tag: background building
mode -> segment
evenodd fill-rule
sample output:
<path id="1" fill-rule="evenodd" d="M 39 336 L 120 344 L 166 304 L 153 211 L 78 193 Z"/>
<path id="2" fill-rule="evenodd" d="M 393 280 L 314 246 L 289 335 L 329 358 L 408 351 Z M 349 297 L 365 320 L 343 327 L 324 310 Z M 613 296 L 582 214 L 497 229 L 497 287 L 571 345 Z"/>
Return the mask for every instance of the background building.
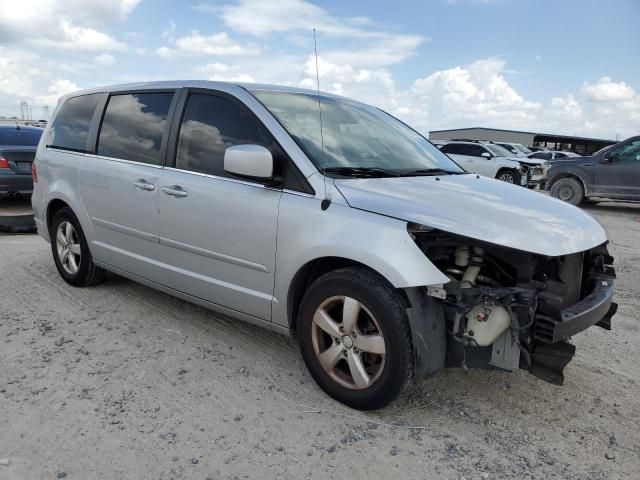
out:
<path id="1" fill-rule="evenodd" d="M 483 140 L 499 142 L 520 143 L 527 146 L 544 147 L 554 150 L 571 151 L 581 155 L 589 155 L 606 146 L 616 143 L 616 141 L 582 137 L 519 131 L 478 127 L 457 129 L 429 131 L 429 140 L 451 140 L 456 139 Z"/>

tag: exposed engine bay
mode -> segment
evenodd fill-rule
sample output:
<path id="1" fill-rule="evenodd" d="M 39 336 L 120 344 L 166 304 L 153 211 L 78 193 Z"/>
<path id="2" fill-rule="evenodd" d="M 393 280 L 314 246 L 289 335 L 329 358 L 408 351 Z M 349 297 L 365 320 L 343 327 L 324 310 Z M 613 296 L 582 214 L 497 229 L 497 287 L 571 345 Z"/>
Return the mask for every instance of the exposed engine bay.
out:
<path id="1" fill-rule="evenodd" d="M 604 244 L 584 252 L 555 257 L 549 257 L 494 245 L 411 224 L 409 230 L 414 240 L 431 262 L 450 278 L 450 282 L 440 286 L 427 287 L 427 294 L 436 299 L 443 309 L 446 328 L 446 352 L 445 365 L 467 368 L 497 368 L 508 370 L 523 368 L 540 378 L 555 384 L 563 384 L 563 370 L 575 354 L 575 347 L 567 342 L 570 336 L 594 325 L 607 329 L 611 328 L 611 318 L 617 307 L 612 301 L 614 271 L 612 267 L 613 260 Z"/>

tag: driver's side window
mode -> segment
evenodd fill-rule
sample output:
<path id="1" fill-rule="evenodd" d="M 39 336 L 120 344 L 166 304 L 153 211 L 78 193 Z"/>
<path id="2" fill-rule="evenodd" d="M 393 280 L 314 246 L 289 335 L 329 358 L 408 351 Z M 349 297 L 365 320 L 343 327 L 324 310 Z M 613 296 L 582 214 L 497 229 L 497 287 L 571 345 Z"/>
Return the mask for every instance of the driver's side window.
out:
<path id="1" fill-rule="evenodd" d="M 610 153 L 605 156 L 613 162 L 616 163 L 627 163 L 638 162 L 640 165 L 640 139 L 628 143 L 612 149 Z"/>

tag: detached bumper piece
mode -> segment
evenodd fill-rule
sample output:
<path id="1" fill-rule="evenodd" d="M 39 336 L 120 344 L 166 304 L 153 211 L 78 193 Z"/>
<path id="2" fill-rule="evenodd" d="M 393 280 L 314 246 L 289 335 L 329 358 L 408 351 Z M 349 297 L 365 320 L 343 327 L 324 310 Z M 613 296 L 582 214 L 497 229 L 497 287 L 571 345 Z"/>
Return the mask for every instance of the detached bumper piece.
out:
<path id="1" fill-rule="evenodd" d="M 563 341 L 576 334 L 581 332 L 594 325 L 611 330 L 611 317 L 617 312 L 617 304 L 613 302 L 614 281 L 610 279 L 599 279 L 595 288 L 589 295 L 579 302 L 572 306 L 563 310 L 555 309 L 546 305 L 540 306 L 544 313 L 537 314 L 535 337 L 537 341 L 544 343 L 553 343 Z"/>
<path id="2" fill-rule="evenodd" d="M 597 253 L 586 258 L 585 267 L 590 267 L 583 284 L 589 287 L 588 294 L 575 304 L 562 308 L 559 303 L 549 299 L 545 302 L 543 294 L 536 317 L 534 344 L 530 357 L 530 374 L 556 385 L 562 385 L 564 381 L 563 370 L 575 355 L 575 347 L 565 341 L 571 337 L 594 325 L 611 331 L 611 319 L 617 310 L 617 305 L 613 300 L 615 272 L 612 267 L 613 258 L 606 254 Z"/>
<path id="3" fill-rule="evenodd" d="M 531 355 L 531 365 L 529 372 L 540 379 L 559 386 L 563 384 L 564 380 L 563 370 L 573 358 L 576 349 L 575 346 L 566 342 L 561 342 L 549 345 L 541 344 L 537 346 Z"/>

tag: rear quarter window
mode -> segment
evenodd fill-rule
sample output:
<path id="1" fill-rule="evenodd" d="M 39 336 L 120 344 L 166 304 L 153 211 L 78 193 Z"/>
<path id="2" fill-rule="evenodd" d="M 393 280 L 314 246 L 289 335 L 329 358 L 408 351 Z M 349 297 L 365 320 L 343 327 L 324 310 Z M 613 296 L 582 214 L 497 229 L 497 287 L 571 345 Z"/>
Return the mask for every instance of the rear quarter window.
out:
<path id="1" fill-rule="evenodd" d="M 99 101 L 101 94 L 91 94 L 68 98 L 61 106 L 49 130 L 47 142 L 47 146 L 69 150 L 87 152 L 87 141 L 92 118 Z"/>

